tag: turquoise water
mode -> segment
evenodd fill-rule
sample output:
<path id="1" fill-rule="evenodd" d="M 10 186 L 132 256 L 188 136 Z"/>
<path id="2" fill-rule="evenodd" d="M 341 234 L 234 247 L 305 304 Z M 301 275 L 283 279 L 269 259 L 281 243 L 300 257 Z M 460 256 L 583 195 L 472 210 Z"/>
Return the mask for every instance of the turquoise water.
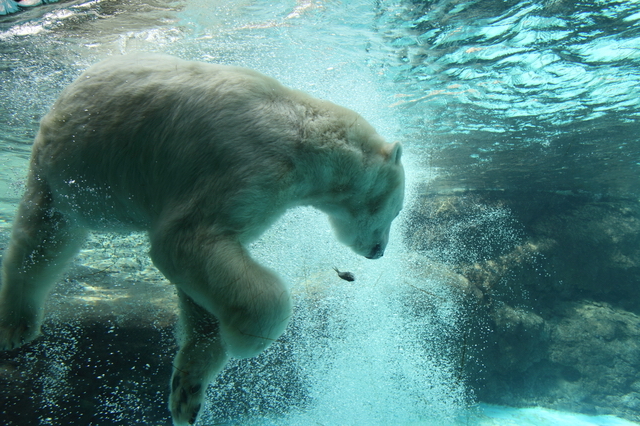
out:
<path id="1" fill-rule="evenodd" d="M 30 146 L 41 118 L 63 88 L 91 64 L 112 55 L 141 51 L 166 52 L 186 59 L 246 66 L 274 77 L 285 84 L 358 111 L 389 141 L 403 141 L 408 180 L 407 211 L 425 185 L 430 192 L 447 193 L 462 190 L 530 190 L 632 199 L 640 198 L 640 5 L 639 1 L 454 1 L 340 1 L 95 0 L 61 1 L 0 18 L 0 247 L 5 247 L 27 168 Z M 211 388 L 200 424 L 351 425 L 629 425 L 614 417 L 590 417 L 535 408 L 526 410 L 476 404 L 475 395 L 460 378 L 460 344 L 464 330 L 464 305 L 446 283 L 446 272 L 424 273 L 431 266 L 402 243 L 409 217 L 405 211 L 394 226 L 392 241 L 384 258 L 374 262 L 359 258 L 335 242 L 324 216 L 308 208 L 290 212 L 250 249 L 261 262 L 277 270 L 290 284 L 296 299 L 296 314 L 282 341 L 255 360 L 234 363 Z M 37 408 L 40 424 L 64 424 L 79 418 L 87 424 L 168 424 L 164 395 L 146 395 L 140 388 L 152 384 L 128 378 L 131 359 L 108 358 L 117 365 L 108 384 L 98 376 L 87 379 L 101 394 L 93 400 L 96 416 L 87 419 L 84 407 L 66 398 L 76 379 L 72 366 L 96 364 L 110 353 L 94 353 L 86 363 L 77 360 L 82 346 L 70 328 L 45 330 L 51 335 L 25 357 L 49 357 L 57 362 L 38 383 L 48 405 Z M 67 283 L 83 293 L 82 302 L 91 306 L 97 300 L 118 300 L 113 293 L 86 295 L 109 280 L 140 286 L 145 281 L 165 292 L 167 287 L 148 262 L 144 236 L 129 238 L 94 235 L 76 263 L 94 272 L 76 272 Z M 498 208 L 477 219 L 494 226 L 501 244 L 515 245 L 523 236 L 499 225 L 514 219 Z M 355 285 L 334 281 L 331 266 L 349 268 L 358 278 Z M 407 307 L 407 299 L 427 294 L 420 316 Z M 164 341 L 162 349 L 147 349 L 166 362 L 176 349 Z M 169 371 L 153 369 L 146 361 L 132 368 L 147 368 L 168 384 Z M 450 247 L 447 256 L 474 258 L 461 247 Z M 27 402 L 15 400 L 5 406 L 34 411 Z"/>

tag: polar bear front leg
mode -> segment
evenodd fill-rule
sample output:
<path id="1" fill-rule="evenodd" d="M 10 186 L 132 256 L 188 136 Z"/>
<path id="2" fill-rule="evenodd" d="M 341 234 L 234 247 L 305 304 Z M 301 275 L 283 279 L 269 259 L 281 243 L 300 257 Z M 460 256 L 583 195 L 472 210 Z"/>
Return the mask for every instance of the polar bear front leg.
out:
<path id="1" fill-rule="evenodd" d="M 56 280 L 62 272 L 70 259 L 77 253 L 86 236 L 86 231 L 72 225 L 70 221 L 53 207 L 52 196 L 43 180 L 31 176 L 28 182 L 27 191 L 20 204 L 13 226 L 10 244 L 3 257 L 2 272 L 2 285 L 0 289 L 0 350 L 12 349 L 32 340 L 39 334 L 43 315 L 45 299 Z"/>
<path id="2" fill-rule="evenodd" d="M 210 302 L 220 322 L 220 332 L 225 345 L 231 357 L 242 358 L 257 356 L 279 338 L 286 328 L 292 313 L 292 303 L 289 291 L 277 274 L 254 261 L 246 249 L 238 242 L 230 239 L 217 241 L 213 245 L 210 253 L 214 256 L 215 262 L 209 262 L 210 272 L 216 290 L 211 296 Z"/>
<path id="3" fill-rule="evenodd" d="M 217 319 L 203 308 L 199 306 L 183 292 L 178 290 L 180 305 L 180 328 L 179 332 L 180 348 L 174 362 L 174 368 L 171 381 L 170 409 L 175 425 L 193 424 L 201 407 L 207 386 L 212 379 L 218 374 L 228 361 L 228 357 L 222 343 L 219 331 L 219 324 Z"/>
<path id="4" fill-rule="evenodd" d="M 209 234 L 207 230 L 196 231 L 178 223 L 175 228 L 165 227 L 151 234 L 151 258 L 163 274 L 191 299 L 215 317 L 220 322 L 220 333 L 223 344 L 231 357 L 244 358 L 256 356 L 278 339 L 285 329 L 292 313 L 292 303 L 288 289 L 275 273 L 255 262 L 240 242 L 232 238 Z"/>
<path id="5" fill-rule="evenodd" d="M 151 234 L 151 255 L 155 264 L 178 288 L 180 292 L 185 341 L 182 345 L 176 360 L 172 384 L 171 409 L 176 425 L 195 422 L 200 403 L 206 386 L 223 367 L 228 357 L 246 358 L 258 355 L 282 334 L 291 316 L 291 300 L 288 290 L 276 274 L 254 261 L 243 246 L 237 240 L 207 234 L 206 230 L 194 232 L 184 225 L 172 229 L 166 227 Z"/>

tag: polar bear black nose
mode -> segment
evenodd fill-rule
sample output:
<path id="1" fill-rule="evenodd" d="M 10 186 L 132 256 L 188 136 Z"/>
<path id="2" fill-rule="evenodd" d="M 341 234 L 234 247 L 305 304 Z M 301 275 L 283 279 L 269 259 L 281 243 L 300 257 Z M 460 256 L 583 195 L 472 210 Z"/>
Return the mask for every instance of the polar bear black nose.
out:
<path id="1" fill-rule="evenodd" d="M 366 258 L 371 259 L 377 259 L 383 256 L 384 252 L 384 249 L 381 244 L 376 244 L 368 255 L 365 256 Z"/>

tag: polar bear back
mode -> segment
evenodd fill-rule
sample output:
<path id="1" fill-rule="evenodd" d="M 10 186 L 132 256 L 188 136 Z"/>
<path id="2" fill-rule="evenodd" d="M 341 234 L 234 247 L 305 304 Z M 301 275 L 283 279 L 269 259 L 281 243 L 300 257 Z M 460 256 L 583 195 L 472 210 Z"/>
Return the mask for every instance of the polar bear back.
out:
<path id="1" fill-rule="evenodd" d="M 242 214 L 230 207 L 229 199 L 239 199 L 238 192 L 250 186 L 254 194 L 264 198 L 277 197 L 276 191 L 282 191 L 282 181 L 277 188 L 270 188 L 269 183 L 285 177 L 292 166 L 293 145 L 300 137 L 303 116 L 313 102 L 312 98 L 284 87 L 275 80 L 245 68 L 191 62 L 164 55 L 137 55 L 117 57 L 92 66 L 64 91 L 42 123 L 34 145 L 32 164 L 35 171 L 49 182 L 59 208 L 74 215 L 90 227 L 106 228 L 128 226 L 145 230 L 172 203 L 198 203 L 200 199 L 208 199 L 206 207 L 212 216 L 217 211 L 232 218 Z M 257 205 L 274 204 L 252 199 Z M 96 209 L 77 208 L 94 204 Z"/>

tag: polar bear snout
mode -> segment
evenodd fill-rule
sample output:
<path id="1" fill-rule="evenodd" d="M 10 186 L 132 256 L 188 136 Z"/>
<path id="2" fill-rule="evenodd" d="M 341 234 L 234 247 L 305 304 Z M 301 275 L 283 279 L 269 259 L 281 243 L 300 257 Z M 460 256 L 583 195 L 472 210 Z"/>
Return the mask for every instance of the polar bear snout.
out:
<path id="1" fill-rule="evenodd" d="M 364 256 L 368 259 L 377 259 L 381 258 L 384 254 L 385 248 L 381 245 L 383 244 L 377 243 L 372 249 L 369 254 L 368 254 Z"/>

